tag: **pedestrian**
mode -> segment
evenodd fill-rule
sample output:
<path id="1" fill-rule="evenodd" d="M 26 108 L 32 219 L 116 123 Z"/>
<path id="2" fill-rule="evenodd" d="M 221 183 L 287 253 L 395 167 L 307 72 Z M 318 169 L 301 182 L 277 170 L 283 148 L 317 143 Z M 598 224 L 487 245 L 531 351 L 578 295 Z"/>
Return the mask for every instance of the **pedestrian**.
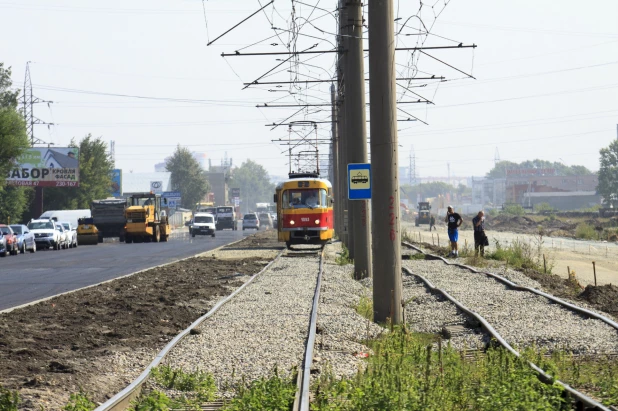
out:
<path id="1" fill-rule="evenodd" d="M 445 222 L 447 223 L 449 240 L 450 240 L 451 251 L 450 255 L 453 256 L 458 257 L 458 228 L 462 225 L 463 221 L 461 217 L 458 213 L 455 213 L 453 207 L 449 205 L 447 209 L 447 214 L 445 218 Z"/>
<path id="2" fill-rule="evenodd" d="M 472 220 L 474 232 L 475 253 L 475 257 L 478 257 L 480 251 L 481 257 L 484 257 L 484 247 L 489 244 L 484 230 L 484 222 L 485 220 L 484 211 L 481 210 Z"/>
<path id="3" fill-rule="evenodd" d="M 430 222 L 430 231 L 432 231 L 432 228 L 435 228 L 437 232 L 437 229 L 435 223 L 435 216 L 433 215 L 431 215 Z"/>

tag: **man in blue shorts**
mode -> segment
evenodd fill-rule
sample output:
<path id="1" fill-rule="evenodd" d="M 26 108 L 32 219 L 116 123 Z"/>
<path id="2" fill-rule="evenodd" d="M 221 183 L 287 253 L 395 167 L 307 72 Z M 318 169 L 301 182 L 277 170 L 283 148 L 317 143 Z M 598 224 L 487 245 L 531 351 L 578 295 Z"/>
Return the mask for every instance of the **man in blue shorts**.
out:
<path id="1" fill-rule="evenodd" d="M 458 227 L 464 222 L 459 214 L 454 212 L 453 206 L 448 206 L 447 210 L 447 214 L 445 220 L 448 226 L 448 234 L 450 242 L 451 247 L 451 251 L 450 255 L 453 256 L 458 257 Z"/>

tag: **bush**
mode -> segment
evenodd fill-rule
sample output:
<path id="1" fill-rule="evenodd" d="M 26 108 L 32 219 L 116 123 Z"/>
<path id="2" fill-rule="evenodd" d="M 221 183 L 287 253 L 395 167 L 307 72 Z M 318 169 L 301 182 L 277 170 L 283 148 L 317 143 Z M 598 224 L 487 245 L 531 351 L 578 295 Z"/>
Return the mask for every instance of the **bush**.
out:
<path id="1" fill-rule="evenodd" d="M 18 407 L 20 400 L 19 394 L 15 391 L 11 391 L 0 386 L 0 410 L 5 411 L 18 411 Z"/>
<path id="2" fill-rule="evenodd" d="M 577 238 L 591 240 L 598 240 L 599 236 L 598 232 L 590 225 L 586 223 L 581 223 L 576 226 L 575 237 Z"/>
<path id="3" fill-rule="evenodd" d="M 67 405 L 62 409 L 65 411 L 91 411 L 96 408 L 96 404 L 92 402 L 81 389 L 78 393 L 74 393 L 70 395 L 69 401 Z"/>
<path id="4" fill-rule="evenodd" d="M 223 410 L 228 411 L 256 411 L 260 410 L 285 411 L 292 409 L 296 392 L 296 376 L 294 375 L 288 378 L 281 378 L 278 373 L 275 367 L 270 378 L 261 378 L 253 382 L 247 387 L 240 388 L 238 397 L 232 400 L 228 405 L 224 406 Z"/>
<path id="5" fill-rule="evenodd" d="M 534 210 L 539 213 L 546 212 L 551 212 L 556 211 L 556 209 L 552 207 L 549 203 L 545 202 L 541 203 L 540 203 L 534 206 Z"/>
<path id="6" fill-rule="evenodd" d="M 494 240 L 495 246 L 495 250 L 489 253 L 486 253 L 486 258 L 503 262 L 506 261 L 509 267 L 517 269 L 533 269 L 539 271 L 543 270 L 541 258 L 531 244 L 523 241 L 515 240 L 509 247 L 503 247 L 498 240 Z"/>
<path id="7" fill-rule="evenodd" d="M 522 216 L 525 214 L 525 210 L 522 205 L 516 204 L 511 204 L 503 207 L 502 214 L 517 216 Z"/>

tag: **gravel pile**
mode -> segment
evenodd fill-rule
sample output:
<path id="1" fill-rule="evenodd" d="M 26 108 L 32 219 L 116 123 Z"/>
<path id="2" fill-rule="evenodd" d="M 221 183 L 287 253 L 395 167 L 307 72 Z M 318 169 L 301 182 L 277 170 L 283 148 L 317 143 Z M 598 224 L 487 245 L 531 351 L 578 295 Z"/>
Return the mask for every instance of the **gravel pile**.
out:
<path id="1" fill-rule="evenodd" d="M 335 263 L 336 253 L 341 252 L 341 243 L 334 243 L 326 247 L 324 268 L 318 315 L 316 346 L 314 350 L 314 367 L 323 372 L 330 371 L 337 377 L 350 377 L 357 373 L 363 366 L 362 354 L 371 352 L 363 343 L 367 338 L 373 339 L 386 330 L 357 313 L 356 307 L 363 296 L 371 298 L 371 290 L 353 279 L 353 265 L 340 266 Z"/>
<path id="2" fill-rule="evenodd" d="M 229 388 L 244 378 L 248 381 L 269 375 L 275 366 L 283 375 L 301 364 L 308 327 L 311 307 L 319 266 L 317 257 L 282 257 L 258 278 L 197 329 L 198 334 L 187 336 L 168 356 L 165 362 L 174 368 L 180 368 L 189 372 L 200 370 L 213 373 L 222 396 L 233 396 L 233 389 Z"/>
<path id="3" fill-rule="evenodd" d="M 436 286 L 446 291 L 462 303 L 488 320 L 501 335 L 511 344 L 517 346 L 529 346 L 533 345 L 550 350 L 563 349 L 577 353 L 595 354 L 600 353 L 618 353 L 618 331 L 598 320 L 584 318 L 556 304 L 550 303 L 547 299 L 530 293 L 510 290 L 495 280 L 483 275 L 472 273 L 463 269 L 446 265 L 441 261 L 409 260 L 402 263 L 414 273 L 422 275 Z M 520 274 L 511 273 L 511 279 L 515 282 L 528 285 L 531 281 L 524 278 L 514 278 Z"/>

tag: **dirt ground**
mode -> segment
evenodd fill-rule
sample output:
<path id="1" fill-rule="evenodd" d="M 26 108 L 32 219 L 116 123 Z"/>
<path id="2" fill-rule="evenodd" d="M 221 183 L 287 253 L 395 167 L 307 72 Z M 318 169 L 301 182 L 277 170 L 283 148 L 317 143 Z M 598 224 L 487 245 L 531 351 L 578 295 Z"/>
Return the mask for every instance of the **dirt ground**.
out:
<path id="1" fill-rule="evenodd" d="M 84 290 L 65 295 L 31 306 L 0 315 L 0 386 L 18 391 L 22 399 L 19 410 L 60 410 L 67 402 L 70 394 L 83 389 L 94 402 L 102 402 L 123 388 L 141 372 L 159 350 L 197 318 L 207 312 L 214 303 L 242 284 L 246 276 L 259 272 L 268 262 L 264 257 L 252 256 L 248 258 L 223 259 L 216 256 L 200 256 Z M 276 246 L 276 231 L 267 231 L 244 239 L 231 247 L 251 249 Z"/>

